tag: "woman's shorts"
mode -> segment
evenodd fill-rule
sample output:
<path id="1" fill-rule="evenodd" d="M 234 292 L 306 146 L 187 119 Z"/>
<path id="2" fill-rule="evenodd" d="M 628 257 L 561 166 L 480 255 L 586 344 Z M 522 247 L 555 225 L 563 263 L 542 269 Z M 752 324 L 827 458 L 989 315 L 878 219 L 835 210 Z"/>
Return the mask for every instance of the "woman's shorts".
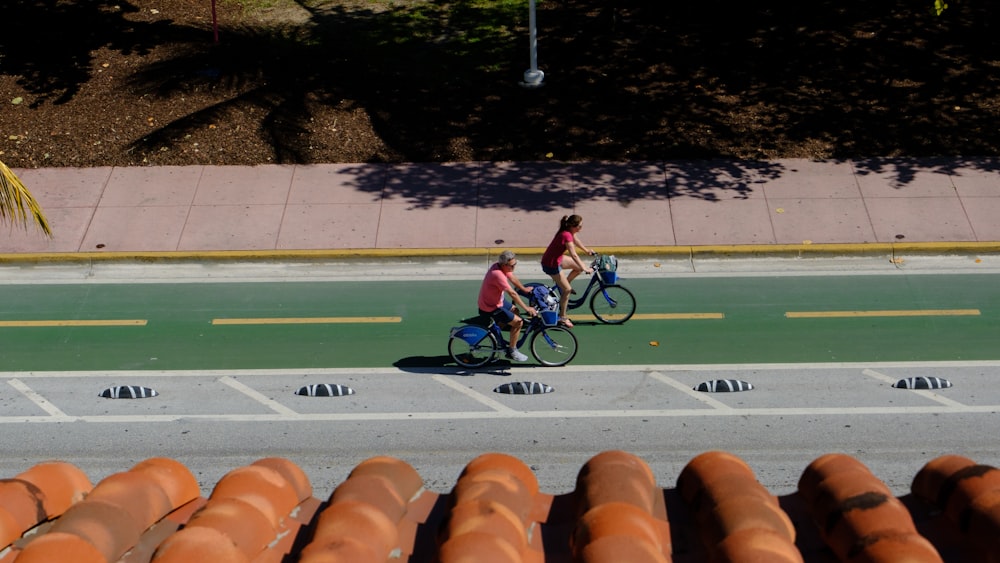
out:
<path id="1" fill-rule="evenodd" d="M 562 265 L 558 264 L 552 267 L 542 264 L 542 269 L 545 274 L 552 275 L 559 275 L 561 271 L 561 266 Z"/>

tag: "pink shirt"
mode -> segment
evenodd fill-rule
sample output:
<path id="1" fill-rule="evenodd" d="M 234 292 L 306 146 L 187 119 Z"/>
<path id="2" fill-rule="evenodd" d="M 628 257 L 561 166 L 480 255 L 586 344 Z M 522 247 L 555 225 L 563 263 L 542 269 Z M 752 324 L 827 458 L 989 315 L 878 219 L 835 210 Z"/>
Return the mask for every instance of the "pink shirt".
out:
<path id="1" fill-rule="evenodd" d="M 506 290 L 510 287 L 508 281 L 507 276 L 500 268 L 499 264 L 494 263 L 485 275 L 478 298 L 478 308 L 483 311 L 487 312 L 491 312 L 503 306 L 503 296 Z"/>
<path id="2" fill-rule="evenodd" d="M 574 242 L 574 235 L 569 231 L 561 230 L 555 236 L 547 248 L 541 259 L 541 265 L 548 267 L 556 267 L 561 263 L 562 257 L 566 250 L 569 243 Z"/>

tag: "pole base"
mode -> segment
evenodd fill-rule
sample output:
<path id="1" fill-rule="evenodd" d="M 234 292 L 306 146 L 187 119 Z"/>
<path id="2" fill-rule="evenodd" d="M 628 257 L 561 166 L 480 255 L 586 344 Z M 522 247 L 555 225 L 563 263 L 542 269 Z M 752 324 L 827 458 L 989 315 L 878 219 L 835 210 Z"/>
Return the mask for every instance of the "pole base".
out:
<path id="1" fill-rule="evenodd" d="M 519 83 L 522 87 L 529 88 L 535 88 L 543 86 L 544 76 L 544 72 L 537 69 L 529 69 L 524 72 L 523 81 Z"/>

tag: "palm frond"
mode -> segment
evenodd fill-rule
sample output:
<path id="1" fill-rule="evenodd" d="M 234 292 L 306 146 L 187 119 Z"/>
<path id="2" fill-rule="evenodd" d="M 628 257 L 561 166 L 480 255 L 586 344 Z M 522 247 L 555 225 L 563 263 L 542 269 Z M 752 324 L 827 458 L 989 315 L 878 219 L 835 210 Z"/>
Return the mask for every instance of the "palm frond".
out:
<path id="1" fill-rule="evenodd" d="M 0 220 L 9 221 L 15 224 L 22 225 L 27 229 L 29 222 L 33 221 L 47 237 L 51 237 L 52 233 L 40 206 L 30 193 L 27 188 L 8 166 L 0 160 Z"/>

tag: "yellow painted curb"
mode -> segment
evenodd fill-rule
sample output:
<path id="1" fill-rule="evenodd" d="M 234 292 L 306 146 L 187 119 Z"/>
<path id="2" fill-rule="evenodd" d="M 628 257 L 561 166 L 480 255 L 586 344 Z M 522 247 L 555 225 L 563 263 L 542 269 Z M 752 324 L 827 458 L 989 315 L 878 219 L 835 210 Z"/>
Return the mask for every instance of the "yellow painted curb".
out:
<path id="1" fill-rule="evenodd" d="M 890 256 L 893 251 L 892 245 L 888 243 L 850 243 L 836 244 L 781 244 L 769 245 L 765 244 L 692 246 L 692 257 L 724 257 L 785 256 L 846 255 L 858 256 L 863 255 L 883 255 Z"/>
<path id="2" fill-rule="evenodd" d="M 486 261 L 508 249 L 525 256 L 541 255 L 545 249 L 541 247 L 461 247 L 447 248 L 374 249 L 370 248 L 316 250 L 237 250 L 215 251 L 172 251 L 21 253 L 0 253 L 0 264 L 113 262 L 118 261 L 157 262 L 214 260 L 218 261 L 333 260 L 355 259 L 481 257 Z M 783 244 L 641 246 L 596 247 L 601 253 L 622 256 L 669 256 L 690 258 L 701 257 L 740 257 L 842 255 L 851 256 L 882 254 L 892 256 L 909 253 L 940 254 L 958 253 L 973 254 L 1000 254 L 1000 242 L 908 242 L 904 243 L 851 243 Z"/>
<path id="3" fill-rule="evenodd" d="M 979 253 L 983 254 L 1000 253 L 1000 242 L 916 242 L 914 243 L 902 242 L 892 244 L 895 253 Z"/>

